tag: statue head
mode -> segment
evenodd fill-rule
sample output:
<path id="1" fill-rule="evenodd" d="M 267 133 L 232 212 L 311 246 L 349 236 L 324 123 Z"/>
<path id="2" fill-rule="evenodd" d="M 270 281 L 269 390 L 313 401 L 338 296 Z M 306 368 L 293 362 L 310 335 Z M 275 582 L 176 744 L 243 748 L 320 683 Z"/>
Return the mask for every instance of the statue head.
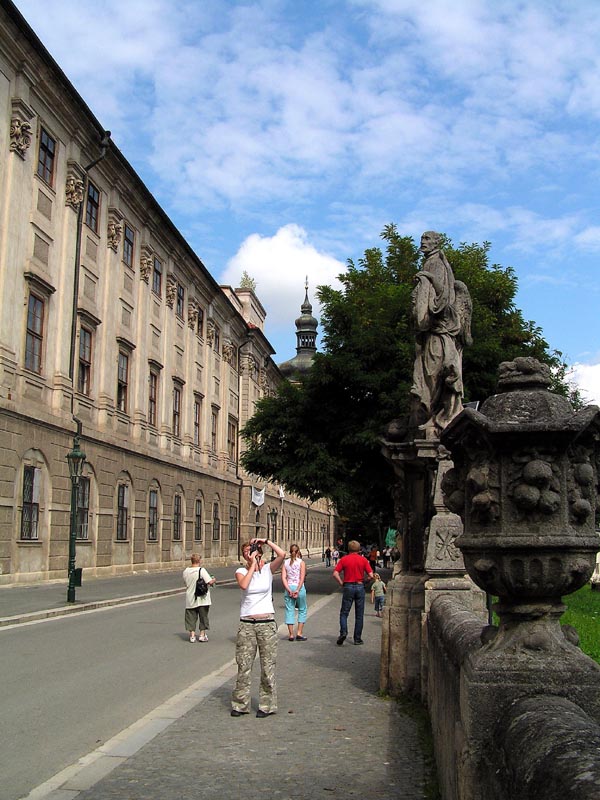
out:
<path id="1" fill-rule="evenodd" d="M 420 251 L 424 253 L 425 257 L 439 249 L 441 242 L 441 235 L 434 231 L 427 231 L 422 234 L 421 239 Z"/>

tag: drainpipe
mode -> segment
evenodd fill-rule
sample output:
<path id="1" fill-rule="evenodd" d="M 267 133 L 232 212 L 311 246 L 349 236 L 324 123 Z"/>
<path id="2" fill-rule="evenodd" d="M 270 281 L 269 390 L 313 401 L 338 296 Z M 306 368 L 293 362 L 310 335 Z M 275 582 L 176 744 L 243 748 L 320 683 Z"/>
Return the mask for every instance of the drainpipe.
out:
<path id="1" fill-rule="evenodd" d="M 72 393 L 71 400 L 71 413 L 74 419 L 74 396 L 75 392 L 74 371 L 77 324 L 77 311 L 80 276 L 80 263 L 83 214 L 83 209 L 87 193 L 87 176 L 89 171 L 105 157 L 110 145 L 110 131 L 104 131 L 100 144 L 101 150 L 100 156 L 83 168 L 84 175 L 83 188 L 83 197 L 78 209 L 77 220 L 73 291 L 70 352 L 69 367 L 69 378 L 71 382 Z"/>

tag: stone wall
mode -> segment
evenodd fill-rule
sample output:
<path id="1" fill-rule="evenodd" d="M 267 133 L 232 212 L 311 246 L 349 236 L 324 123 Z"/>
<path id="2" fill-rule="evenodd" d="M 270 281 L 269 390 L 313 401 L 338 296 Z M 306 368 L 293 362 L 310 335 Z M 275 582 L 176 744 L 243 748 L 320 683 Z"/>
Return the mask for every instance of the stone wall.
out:
<path id="1" fill-rule="evenodd" d="M 550 664 L 546 682 L 538 669 L 539 659 L 521 654 L 520 680 L 515 678 L 514 666 L 489 658 L 488 628 L 478 615 L 464 608 L 461 601 L 449 594 L 438 597 L 431 606 L 426 624 L 427 667 L 429 676 L 426 702 L 430 712 L 439 782 L 443 800 L 589 800 L 600 797 L 600 715 L 592 697 L 600 697 L 600 667 L 579 652 L 575 666 L 562 674 L 559 683 Z"/>

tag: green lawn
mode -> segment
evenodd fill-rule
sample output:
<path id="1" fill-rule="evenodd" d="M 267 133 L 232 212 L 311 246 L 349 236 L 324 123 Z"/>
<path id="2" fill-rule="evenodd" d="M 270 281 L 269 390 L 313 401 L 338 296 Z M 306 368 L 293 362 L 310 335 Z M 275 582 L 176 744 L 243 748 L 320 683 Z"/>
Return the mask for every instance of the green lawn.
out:
<path id="1" fill-rule="evenodd" d="M 563 602 L 568 606 L 567 610 L 561 618 L 561 624 L 571 624 L 577 631 L 580 637 L 580 644 L 583 651 L 600 664 L 600 591 L 592 591 L 589 583 L 578 591 L 563 598 Z"/>

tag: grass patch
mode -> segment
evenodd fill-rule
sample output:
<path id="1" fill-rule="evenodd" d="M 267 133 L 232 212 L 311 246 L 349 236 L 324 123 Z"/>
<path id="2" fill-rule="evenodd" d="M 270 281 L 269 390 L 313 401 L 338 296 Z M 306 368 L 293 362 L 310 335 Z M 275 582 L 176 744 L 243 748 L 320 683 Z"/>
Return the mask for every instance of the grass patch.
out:
<path id="1" fill-rule="evenodd" d="M 394 698 L 404 714 L 413 720 L 416 726 L 418 739 L 423 755 L 424 763 L 424 800 L 441 800 L 434 754 L 433 741 L 430 720 L 427 710 L 418 699 L 405 695 L 401 695 Z M 380 692 L 380 696 L 390 698 L 385 693 Z"/>
<path id="2" fill-rule="evenodd" d="M 563 601 L 568 608 L 561 618 L 561 623 L 571 625 L 579 632 L 581 650 L 600 664 L 600 592 L 591 590 L 590 583 L 586 585 L 573 594 L 563 597 Z"/>

